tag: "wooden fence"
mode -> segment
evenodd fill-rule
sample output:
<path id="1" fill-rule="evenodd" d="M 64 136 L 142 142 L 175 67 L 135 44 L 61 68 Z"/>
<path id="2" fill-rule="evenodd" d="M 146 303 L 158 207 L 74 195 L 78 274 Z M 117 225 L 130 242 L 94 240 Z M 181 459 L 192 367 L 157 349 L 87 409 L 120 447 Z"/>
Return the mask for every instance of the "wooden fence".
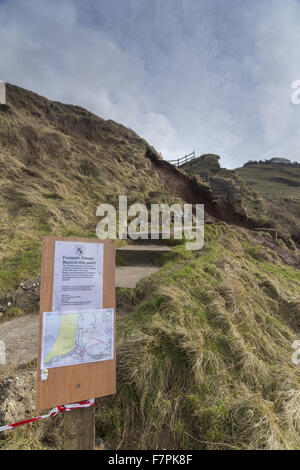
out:
<path id="1" fill-rule="evenodd" d="M 195 158 L 196 158 L 195 153 L 195 151 L 193 151 L 193 152 L 177 159 L 173 160 L 170 160 L 168 161 L 176 166 L 180 166 Z"/>

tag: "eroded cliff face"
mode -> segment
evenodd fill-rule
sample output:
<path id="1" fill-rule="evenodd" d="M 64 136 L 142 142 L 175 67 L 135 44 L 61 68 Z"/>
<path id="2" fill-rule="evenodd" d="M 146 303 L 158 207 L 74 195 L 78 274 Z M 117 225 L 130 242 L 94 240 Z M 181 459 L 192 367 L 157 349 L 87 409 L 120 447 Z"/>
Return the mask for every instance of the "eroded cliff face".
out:
<path id="1" fill-rule="evenodd" d="M 236 223 L 255 228 L 258 224 L 251 210 L 247 209 L 246 198 L 248 198 L 250 193 L 242 182 L 238 178 L 234 171 L 221 168 L 219 161 L 220 157 L 214 154 L 205 154 L 180 166 L 180 169 L 191 175 L 196 175 L 199 179 L 207 184 L 210 190 L 211 200 L 213 201 L 215 209 L 215 216 L 228 222 Z"/>
<path id="2" fill-rule="evenodd" d="M 300 191 L 298 187 L 298 167 L 283 170 L 297 173 L 293 175 L 293 198 L 288 198 L 289 193 L 282 186 L 282 178 L 272 178 L 276 172 L 276 164 L 269 168 L 264 164 L 260 168 L 248 167 L 231 171 L 221 167 L 219 163 L 220 156 L 212 154 L 206 154 L 183 165 L 179 168 L 192 175 L 196 175 L 208 184 L 211 190 L 212 198 L 218 210 L 217 216 L 229 222 L 239 223 L 250 228 L 262 228 L 276 230 L 278 236 L 292 246 L 294 242 L 300 246 Z M 253 183 L 256 177 L 257 185 Z M 270 175 L 266 176 L 269 170 Z M 266 197 L 269 193 L 270 197 Z"/>

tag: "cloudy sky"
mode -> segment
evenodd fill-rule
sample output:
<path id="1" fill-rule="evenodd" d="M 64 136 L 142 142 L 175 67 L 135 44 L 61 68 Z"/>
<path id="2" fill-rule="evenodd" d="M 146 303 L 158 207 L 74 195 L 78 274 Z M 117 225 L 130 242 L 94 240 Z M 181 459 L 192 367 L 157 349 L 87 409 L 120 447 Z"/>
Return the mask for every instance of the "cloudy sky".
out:
<path id="1" fill-rule="evenodd" d="M 251 159 L 264 159 L 273 156 L 285 156 L 300 162 L 299 136 L 300 106 L 291 102 L 291 83 L 300 78 L 300 0 L 0 0 L 0 79 L 16 84 L 58 101 L 81 105 L 106 119 L 112 119 L 133 129 L 161 152 L 166 159 L 172 159 L 195 150 L 197 154 L 214 153 L 221 155 L 222 165 L 232 169 Z"/>

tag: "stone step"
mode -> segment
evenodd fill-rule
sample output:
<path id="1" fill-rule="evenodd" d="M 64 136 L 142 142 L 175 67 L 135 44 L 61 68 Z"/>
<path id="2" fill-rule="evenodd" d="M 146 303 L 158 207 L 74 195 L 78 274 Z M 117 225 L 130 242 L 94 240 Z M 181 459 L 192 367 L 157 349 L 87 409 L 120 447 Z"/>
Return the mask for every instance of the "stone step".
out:
<path id="1" fill-rule="evenodd" d="M 118 266 L 116 269 L 116 288 L 127 288 L 134 289 L 139 281 L 144 278 L 158 271 L 161 268 L 154 266 Z"/>
<path id="2" fill-rule="evenodd" d="M 161 245 L 149 245 L 145 246 L 141 245 L 128 245 L 124 247 L 117 248 L 117 264 L 121 266 L 123 262 L 125 266 L 126 265 L 134 266 L 139 265 L 159 265 L 163 255 L 168 253 L 172 250 L 169 246 Z"/>

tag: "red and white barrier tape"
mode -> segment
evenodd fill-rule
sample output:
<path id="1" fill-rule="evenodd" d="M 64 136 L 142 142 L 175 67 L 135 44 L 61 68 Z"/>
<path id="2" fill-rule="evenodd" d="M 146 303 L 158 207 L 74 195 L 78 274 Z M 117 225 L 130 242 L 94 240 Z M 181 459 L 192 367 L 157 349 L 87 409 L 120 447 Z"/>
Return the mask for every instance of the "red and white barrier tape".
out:
<path id="1" fill-rule="evenodd" d="M 0 427 L 0 432 L 7 431 L 15 428 L 16 427 L 43 419 L 56 416 L 57 414 L 62 413 L 69 411 L 71 411 L 74 409 L 91 407 L 94 406 L 94 399 L 90 399 L 88 400 L 87 400 L 76 403 L 65 405 L 58 406 L 50 410 L 48 414 L 33 418 L 22 421 L 5 426 Z"/>

